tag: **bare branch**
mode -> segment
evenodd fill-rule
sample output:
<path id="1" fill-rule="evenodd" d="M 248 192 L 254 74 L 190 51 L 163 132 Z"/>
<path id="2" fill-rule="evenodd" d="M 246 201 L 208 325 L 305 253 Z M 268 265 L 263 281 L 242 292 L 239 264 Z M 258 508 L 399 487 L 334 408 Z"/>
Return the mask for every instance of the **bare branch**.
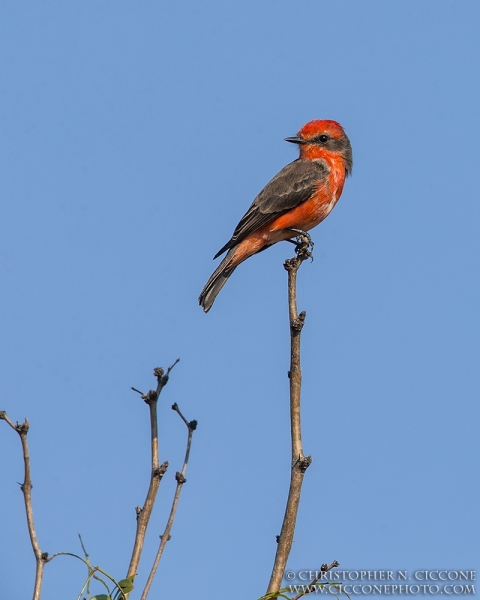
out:
<path id="1" fill-rule="evenodd" d="M 157 386 L 156 390 L 150 390 L 147 394 L 143 394 L 134 388 L 131 388 L 141 394 L 142 399 L 148 404 L 150 412 L 151 444 L 151 461 L 152 467 L 149 487 L 144 505 L 140 508 L 136 507 L 137 519 L 137 526 L 134 544 L 130 563 L 127 574 L 127 578 L 136 574 L 143 548 L 147 528 L 161 480 L 168 467 L 168 462 L 165 462 L 160 466 L 159 461 L 158 428 L 157 409 L 157 402 L 162 390 L 168 382 L 170 372 L 179 361 L 179 358 L 168 368 L 166 374 L 162 368 L 158 367 L 154 369 L 154 375 L 157 379 Z"/>
<path id="2" fill-rule="evenodd" d="M 180 410 L 176 402 L 171 408 L 177 412 L 187 427 L 188 431 L 188 435 L 185 456 L 183 466 L 181 472 L 177 472 L 175 476 L 177 483 L 170 514 L 164 531 L 160 538 L 160 544 L 150 573 L 140 600 L 146 600 L 165 547 L 167 543 L 171 538 L 170 534 L 173 524 L 178 505 L 180 495 L 183 485 L 186 481 L 185 477 L 188 465 L 193 432 L 197 427 L 197 421 L 195 420 L 188 422 Z"/>
<path id="3" fill-rule="evenodd" d="M 9 418 L 5 411 L 0 411 L 0 420 L 5 420 L 9 426 L 18 433 L 21 441 L 24 463 L 24 481 L 20 486 L 23 493 L 29 534 L 34 555 L 36 562 L 36 572 L 33 597 L 33 600 L 39 600 L 42 586 L 44 568 L 47 561 L 48 563 L 48 553 L 42 552 L 37 538 L 34 522 L 31 491 L 32 487 L 29 449 L 28 447 L 27 436 L 29 428 L 29 423 L 26 418 L 23 424 L 18 423 L 14 424 Z"/>
<path id="4" fill-rule="evenodd" d="M 325 573 L 334 568 L 338 567 L 339 565 L 338 561 L 334 560 L 331 565 L 323 564 L 320 570 L 320 575 L 315 579 L 309 585 L 305 587 L 304 591 L 303 591 L 290 600 L 299 600 L 303 596 L 316 590 L 315 586 Z"/>
<path id="5" fill-rule="evenodd" d="M 300 410 L 301 388 L 300 343 L 301 332 L 305 321 L 306 312 L 297 313 L 296 284 L 297 273 L 303 261 L 312 256 L 310 251 L 311 241 L 309 235 L 299 232 L 295 249 L 296 257 L 286 260 L 284 266 L 288 273 L 288 293 L 291 346 L 291 355 L 290 370 L 288 374 L 290 382 L 290 405 L 292 456 L 291 477 L 287 503 L 281 532 L 277 539 L 277 549 L 267 594 L 274 593 L 280 589 L 286 565 L 291 549 L 296 522 L 303 480 L 305 472 L 312 461 L 310 456 L 306 457 L 303 452 L 301 434 L 301 414 Z"/>

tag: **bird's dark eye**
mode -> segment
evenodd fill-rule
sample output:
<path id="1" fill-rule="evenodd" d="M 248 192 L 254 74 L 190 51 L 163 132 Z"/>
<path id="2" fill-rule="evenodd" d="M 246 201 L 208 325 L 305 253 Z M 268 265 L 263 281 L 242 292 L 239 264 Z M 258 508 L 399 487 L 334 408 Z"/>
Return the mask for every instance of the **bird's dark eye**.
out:
<path id="1" fill-rule="evenodd" d="M 324 143 L 328 141 L 329 140 L 329 136 L 325 135 L 320 135 L 322 136 L 318 136 L 320 137 L 318 138 L 320 142 Z"/>

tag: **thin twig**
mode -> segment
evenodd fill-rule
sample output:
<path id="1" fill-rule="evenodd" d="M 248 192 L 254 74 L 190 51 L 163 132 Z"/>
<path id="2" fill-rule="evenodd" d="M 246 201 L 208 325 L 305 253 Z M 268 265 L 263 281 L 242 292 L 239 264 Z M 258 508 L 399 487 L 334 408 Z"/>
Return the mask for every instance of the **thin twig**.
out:
<path id="1" fill-rule="evenodd" d="M 323 564 L 320 570 L 320 575 L 313 580 L 309 585 L 305 587 L 304 591 L 303 591 L 290 600 L 299 600 L 303 596 L 311 592 L 315 592 L 316 590 L 315 586 L 325 573 L 334 568 L 338 567 L 339 565 L 338 561 L 334 560 L 331 565 Z"/>
<path id="2" fill-rule="evenodd" d="M 34 555 L 36 562 L 36 571 L 33 598 L 33 600 L 39 600 L 40 598 L 45 564 L 48 562 L 48 554 L 41 551 L 37 537 L 34 523 L 32 501 L 31 491 L 32 487 L 29 449 L 28 447 L 27 436 L 29 428 L 29 423 L 27 419 L 21 424 L 17 422 L 15 425 L 9 418 L 5 411 L 0 411 L 0 420 L 5 420 L 7 424 L 19 434 L 22 447 L 24 463 L 24 482 L 20 486 L 23 493 L 29 534 Z"/>
<path id="3" fill-rule="evenodd" d="M 281 532 L 278 538 L 277 550 L 267 593 L 273 593 L 280 589 L 286 565 L 291 549 L 297 516 L 303 480 L 305 472 L 312 460 L 310 456 L 306 457 L 303 452 L 301 434 L 301 418 L 300 407 L 301 385 L 300 350 L 300 338 L 306 315 L 305 311 L 298 314 L 296 296 L 296 281 L 298 269 L 304 260 L 311 257 L 309 236 L 300 234 L 297 239 L 296 256 L 285 261 L 284 266 L 288 273 L 288 293 L 291 346 L 291 355 L 290 370 L 288 374 L 290 381 L 290 405 L 292 456 L 290 488 Z"/>
<path id="4" fill-rule="evenodd" d="M 95 575 L 96 572 L 99 572 L 109 579 L 117 588 L 122 598 L 127 598 L 126 592 L 123 591 L 125 586 L 122 587 L 122 581 L 118 582 L 109 574 L 98 566 L 92 567 L 89 558 L 85 559 L 76 554 L 69 552 L 58 552 L 48 558 L 45 562 L 48 562 L 59 556 L 70 556 L 79 560 L 87 566 L 88 574 L 87 582 L 83 587 L 79 597 L 83 594 L 87 586 L 88 582 L 92 577 L 100 582 L 108 588 L 102 579 Z M 83 542 L 81 542 L 83 549 L 87 557 Z"/>
<path id="5" fill-rule="evenodd" d="M 177 412 L 187 427 L 188 433 L 187 444 L 183 466 L 181 472 L 177 472 L 175 476 L 177 483 L 170 513 L 164 532 L 160 537 L 160 544 L 150 573 L 140 600 L 146 600 L 165 547 L 170 538 L 170 534 L 173 524 L 177 508 L 180 495 L 183 485 L 186 481 L 185 477 L 187 469 L 193 433 L 197 427 L 197 421 L 195 420 L 188 422 L 178 407 L 177 403 L 172 405 L 172 409 Z"/>
<path id="6" fill-rule="evenodd" d="M 143 548 L 147 528 L 161 480 L 168 467 L 168 462 L 165 462 L 160 466 L 159 461 L 158 428 L 157 413 L 157 402 L 161 392 L 168 381 L 170 372 L 179 361 L 179 358 L 168 368 L 166 373 L 159 367 L 154 369 L 154 374 L 157 379 L 157 386 L 156 390 L 150 390 L 147 394 L 143 394 L 134 388 L 131 388 L 141 394 L 143 400 L 148 404 L 150 411 L 151 445 L 151 459 L 152 467 L 148 492 L 143 507 L 137 507 L 137 525 L 135 539 L 130 563 L 127 574 L 127 578 L 136 574 Z"/>
<path id="7" fill-rule="evenodd" d="M 79 532 L 78 535 L 79 539 L 83 552 L 84 552 L 85 560 L 87 564 L 87 568 L 90 569 L 90 559 L 85 547 L 81 536 Z M 89 582 L 86 589 L 86 595 L 88 599 L 90 596 L 90 587 Z"/>

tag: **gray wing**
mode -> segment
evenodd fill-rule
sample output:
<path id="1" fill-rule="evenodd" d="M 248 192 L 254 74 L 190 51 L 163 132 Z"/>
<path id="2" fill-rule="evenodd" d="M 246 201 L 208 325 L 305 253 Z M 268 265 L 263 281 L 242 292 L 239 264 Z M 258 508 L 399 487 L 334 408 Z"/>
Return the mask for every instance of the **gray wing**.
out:
<path id="1" fill-rule="evenodd" d="M 329 171 L 327 166 L 324 162 L 301 159 L 297 159 L 282 169 L 263 189 L 257 196 L 248 210 L 238 224 L 231 238 L 214 257 L 215 258 L 244 240 L 247 236 L 273 221 L 278 217 L 308 200 L 318 186 L 319 181 L 325 179 Z"/>

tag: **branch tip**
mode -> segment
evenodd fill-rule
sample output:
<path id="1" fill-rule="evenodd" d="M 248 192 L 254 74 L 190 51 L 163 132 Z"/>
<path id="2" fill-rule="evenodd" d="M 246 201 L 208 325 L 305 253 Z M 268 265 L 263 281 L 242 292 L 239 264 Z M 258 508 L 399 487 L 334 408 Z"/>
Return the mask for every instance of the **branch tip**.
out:
<path id="1" fill-rule="evenodd" d="M 167 372 L 167 376 L 169 375 L 172 370 L 180 360 L 180 358 L 177 358 L 174 363 L 170 366 L 168 367 Z"/>
<path id="2" fill-rule="evenodd" d="M 22 436 L 27 434 L 29 430 L 29 423 L 28 419 L 24 419 L 26 420 L 22 423 L 17 422 L 15 426 L 14 427 L 18 433 Z"/>
<path id="3" fill-rule="evenodd" d="M 158 382 L 158 386 L 161 390 L 168 382 L 170 373 L 175 366 L 179 361 L 181 359 L 177 358 L 173 364 L 168 367 L 166 374 L 162 367 L 156 367 L 153 372 L 155 377 L 156 377 Z"/>
<path id="4" fill-rule="evenodd" d="M 190 422 L 189 423 L 180 410 L 180 409 L 177 403 L 174 403 L 171 408 L 179 415 L 189 430 L 190 431 L 194 431 L 197 427 L 198 423 L 195 419 Z"/>
<path id="5" fill-rule="evenodd" d="M 305 595 L 313 592 L 316 593 L 317 591 L 316 585 L 319 580 L 321 580 L 324 574 L 333 568 L 338 567 L 339 565 L 338 561 L 335 560 L 331 565 L 323 564 L 320 569 L 320 574 L 301 592 L 292 598 L 291 600 L 299 600 Z"/>

